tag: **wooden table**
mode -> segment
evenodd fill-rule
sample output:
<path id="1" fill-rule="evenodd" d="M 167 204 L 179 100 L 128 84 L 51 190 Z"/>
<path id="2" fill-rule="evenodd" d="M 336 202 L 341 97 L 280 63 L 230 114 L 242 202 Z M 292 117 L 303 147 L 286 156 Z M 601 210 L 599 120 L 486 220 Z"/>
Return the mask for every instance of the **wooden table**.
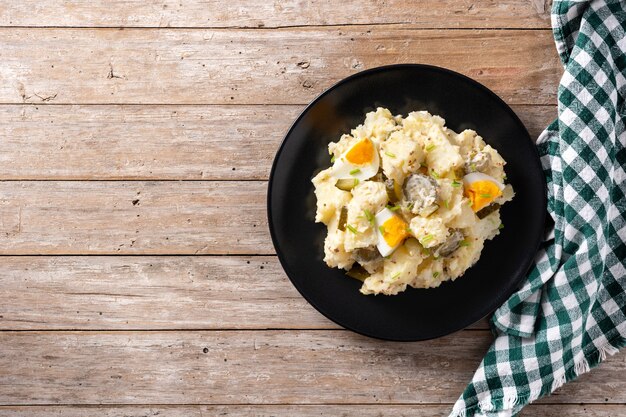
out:
<path id="1" fill-rule="evenodd" d="M 341 329 L 321 316 L 298 295 L 279 266 L 268 233 L 265 206 L 268 173 L 275 152 L 287 128 L 306 103 L 337 80 L 364 69 L 390 63 L 417 62 L 445 66 L 468 75 L 494 90 L 516 110 L 534 137 L 555 117 L 556 88 L 561 71 L 549 28 L 549 6 L 538 0 L 421 1 L 385 0 L 305 1 L 95 0 L 74 5 L 60 0 L 21 0 L 0 5 L 0 265 L 0 416 L 349 416 L 445 416 L 471 376 L 492 338 L 485 321 L 445 338 L 423 343 L 378 342 Z M 524 411 L 523 416 L 626 416 L 626 355 L 622 354 Z"/>

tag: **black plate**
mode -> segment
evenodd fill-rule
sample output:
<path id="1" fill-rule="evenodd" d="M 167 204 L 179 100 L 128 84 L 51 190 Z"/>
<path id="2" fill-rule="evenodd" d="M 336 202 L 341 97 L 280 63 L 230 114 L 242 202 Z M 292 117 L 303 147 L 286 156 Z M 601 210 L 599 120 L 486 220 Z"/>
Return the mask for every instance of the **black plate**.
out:
<path id="1" fill-rule="evenodd" d="M 406 64 L 374 68 L 344 79 L 323 93 L 304 110 L 288 132 L 276 155 L 270 175 L 268 194 L 268 218 L 272 239 L 280 261 L 291 281 L 306 300 L 329 319 L 346 328 L 365 335 L 386 340 L 413 341 L 439 337 L 461 329 L 479 320 L 505 301 L 525 275 L 537 250 L 543 234 L 546 207 L 545 182 L 537 152 L 524 126 L 511 109 L 495 94 L 474 80 L 446 69 L 423 65 Z M 507 160 L 506 173 L 516 193 L 514 200 L 504 205 L 500 212 L 505 227 L 495 239 L 487 242 L 479 262 L 454 282 L 447 282 L 435 289 L 409 289 L 396 296 L 364 296 L 359 291 L 361 283 L 344 275 L 344 271 L 327 267 L 323 261 L 323 242 L 326 232 L 325 225 L 314 223 L 315 203 L 311 178 L 320 170 L 330 166 L 327 145 L 363 122 L 365 114 L 379 106 L 389 108 L 392 113 L 406 115 L 409 111 L 425 110 L 443 117 L 448 127 L 458 132 L 467 128 L 474 129 Z"/>

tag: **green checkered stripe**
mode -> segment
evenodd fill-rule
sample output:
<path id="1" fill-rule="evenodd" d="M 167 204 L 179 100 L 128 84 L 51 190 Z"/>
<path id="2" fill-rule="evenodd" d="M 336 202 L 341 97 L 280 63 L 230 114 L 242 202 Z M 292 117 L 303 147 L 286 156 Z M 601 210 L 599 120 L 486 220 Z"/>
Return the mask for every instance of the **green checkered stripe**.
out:
<path id="1" fill-rule="evenodd" d="M 542 133 L 537 143 L 547 181 L 548 212 L 553 221 L 531 270 L 519 290 L 495 312 L 491 322 L 495 338 L 469 385 L 454 406 L 450 417 L 492 416 L 511 416 L 517 414 L 525 405 L 551 392 L 595 366 L 626 344 L 626 131 L 624 127 L 626 87 L 626 1 L 560 1 L 556 0 L 552 7 L 552 24 L 556 46 L 565 69 L 558 91 L 558 118 Z"/>

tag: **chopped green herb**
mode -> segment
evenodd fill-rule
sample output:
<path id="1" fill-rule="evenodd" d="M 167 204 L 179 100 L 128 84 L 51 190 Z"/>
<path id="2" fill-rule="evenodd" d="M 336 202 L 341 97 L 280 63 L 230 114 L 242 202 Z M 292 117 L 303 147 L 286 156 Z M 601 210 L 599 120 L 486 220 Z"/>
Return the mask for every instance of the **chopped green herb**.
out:
<path id="1" fill-rule="evenodd" d="M 346 223 L 346 228 L 352 232 L 354 234 L 358 234 L 358 232 L 356 228 L 351 225 L 347 224 Z"/>
<path id="2" fill-rule="evenodd" d="M 452 182 L 452 186 L 455 187 L 460 187 L 461 185 L 461 183 L 455 180 Z"/>
<path id="3" fill-rule="evenodd" d="M 449 202 L 448 200 L 444 200 L 443 202 L 446 209 L 449 209 Z"/>
<path id="4" fill-rule="evenodd" d="M 393 211 L 397 211 L 400 207 L 399 205 L 395 205 L 393 206 L 389 205 L 386 206 L 389 210 Z"/>
<path id="5" fill-rule="evenodd" d="M 470 242 L 466 241 L 467 240 L 463 240 L 458 244 L 462 247 L 470 246 Z"/>
<path id="6" fill-rule="evenodd" d="M 352 170 L 348 173 L 351 175 L 355 175 L 361 172 L 361 170 L 357 168 Z"/>
<path id="7" fill-rule="evenodd" d="M 407 227 L 406 230 L 407 233 L 411 233 L 412 234 L 413 233 L 410 227 Z"/>
<path id="8" fill-rule="evenodd" d="M 420 243 L 425 244 L 426 244 L 434 239 L 434 236 L 431 234 L 430 234 L 423 236 L 420 240 L 419 238 Z"/>
<path id="9" fill-rule="evenodd" d="M 394 154 L 386 151 L 384 152 L 385 154 L 386 155 L 392 158 L 394 158 L 397 156 Z"/>
<path id="10" fill-rule="evenodd" d="M 334 163 L 336 159 L 335 155 L 334 154 L 331 158 L 331 163 Z"/>
<path id="11" fill-rule="evenodd" d="M 440 178 L 439 174 L 437 174 L 434 170 L 432 171 L 431 172 L 431 176 L 436 179 L 439 179 Z"/>
<path id="12" fill-rule="evenodd" d="M 499 229 L 501 230 L 504 229 L 504 225 L 501 223 L 498 228 Z"/>
<path id="13" fill-rule="evenodd" d="M 354 181 L 354 187 L 356 187 L 359 183 L 359 179 L 357 178 L 355 178 Z"/>
<path id="14" fill-rule="evenodd" d="M 490 194 L 480 194 L 480 197 L 483 198 L 492 198 L 492 195 Z"/>
<path id="15" fill-rule="evenodd" d="M 407 205 L 408 210 L 412 210 L 414 206 L 414 203 L 412 202 Z"/>
<path id="16" fill-rule="evenodd" d="M 392 276 L 391 279 L 391 280 L 395 280 L 399 278 L 401 274 L 402 273 L 398 272 Z"/>
<path id="17" fill-rule="evenodd" d="M 385 234 L 385 230 L 384 226 L 379 226 L 379 229 L 380 233 L 384 235 Z"/>
<path id="18" fill-rule="evenodd" d="M 368 222 L 373 223 L 374 219 L 374 217 L 370 211 L 366 209 L 365 208 L 364 212 L 366 219 L 367 217 Z"/>
<path id="19" fill-rule="evenodd" d="M 470 166 L 471 170 L 475 171 L 476 169 L 476 165 L 474 163 L 470 164 Z"/>
<path id="20" fill-rule="evenodd" d="M 438 271 L 434 271 L 436 272 L 433 272 L 433 278 L 437 278 L 440 274 Z"/>
<path id="21" fill-rule="evenodd" d="M 435 149 L 436 145 L 432 144 L 429 145 L 424 149 L 428 152 L 433 151 L 431 150 Z"/>

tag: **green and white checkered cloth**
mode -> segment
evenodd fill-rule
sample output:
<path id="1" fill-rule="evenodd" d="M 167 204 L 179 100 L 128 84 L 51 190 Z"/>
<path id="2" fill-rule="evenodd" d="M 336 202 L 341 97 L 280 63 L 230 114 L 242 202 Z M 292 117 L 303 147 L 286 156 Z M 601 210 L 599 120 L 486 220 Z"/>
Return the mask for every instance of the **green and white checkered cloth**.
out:
<path id="1" fill-rule="evenodd" d="M 496 337 L 470 383 L 453 408 L 450 417 L 493 416 L 513 416 L 527 404 L 549 393 L 593 367 L 626 344 L 626 132 L 624 127 L 626 86 L 626 1 L 556 1 L 552 5 L 552 25 L 557 48 L 565 69 L 558 91 L 558 119 L 543 132 L 537 143 L 547 181 L 548 212 L 554 222 L 527 278 L 520 289 L 494 313 L 491 324 Z"/>

